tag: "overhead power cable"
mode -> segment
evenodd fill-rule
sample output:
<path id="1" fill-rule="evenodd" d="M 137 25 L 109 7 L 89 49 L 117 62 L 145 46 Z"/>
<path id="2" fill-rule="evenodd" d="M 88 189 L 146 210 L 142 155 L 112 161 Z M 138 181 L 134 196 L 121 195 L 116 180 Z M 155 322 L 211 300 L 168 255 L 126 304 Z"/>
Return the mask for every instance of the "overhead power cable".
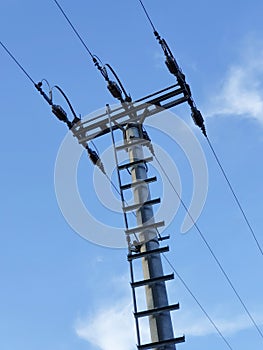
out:
<path id="1" fill-rule="evenodd" d="M 250 312 L 247 307 L 237 290 L 234 286 L 230 278 L 223 267 L 221 263 L 215 254 L 213 250 L 199 227 L 193 218 L 186 205 L 180 196 L 169 176 L 160 162 L 155 154 L 153 153 L 154 156 L 164 175 L 167 179 L 175 193 L 181 203 L 199 234 L 209 251 L 228 283 L 231 288 L 241 304 L 247 315 L 256 329 L 261 338 L 263 339 L 263 334 L 255 320 Z"/>
<path id="2" fill-rule="evenodd" d="M 69 17 L 65 12 L 62 7 L 57 0 L 53 0 L 53 1 L 56 5 L 66 20 L 81 43 L 92 59 L 93 62 L 95 66 L 99 71 L 107 83 L 107 87 L 112 96 L 117 99 L 122 103 L 127 102 L 131 102 L 131 97 L 127 93 L 125 89 L 118 76 L 110 64 L 108 64 L 102 65 L 101 61 L 100 60 L 96 55 L 92 54 L 91 50 L 88 47 L 82 37 L 79 33 L 76 28 L 73 24 Z M 107 67 L 108 68 L 116 79 L 118 83 L 115 82 L 110 79 L 107 71 Z M 122 94 L 124 94 L 124 98 L 123 96 Z"/>
<path id="3" fill-rule="evenodd" d="M 144 12 L 145 12 L 146 17 L 148 18 L 149 22 L 152 27 L 153 31 L 156 32 L 156 30 L 152 20 L 151 19 L 151 18 L 147 10 L 146 9 L 146 8 L 141 0 L 139 0 L 140 3 L 142 7 Z"/>
<path id="4" fill-rule="evenodd" d="M 1 41 L 0 40 L 0 44 L 3 48 L 16 64 L 20 69 L 34 85 L 36 85 L 33 79 L 32 78 L 24 68 L 13 55 Z"/>
<path id="5" fill-rule="evenodd" d="M 234 189 L 219 159 L 211 142 L 208 137 L 206 137 L 207 141 L 212 152 L 221 171 L 228 185 L 230 190 L 241 213 L 250 231 L 255 242 L 262 256 L 263 256 L 263 250 L 250 223 L 246 214 Z"/>
<path id="6" fill-rule="evenodd" d="M 91 57 L 92 59 L 93 57 L 93 55 L 78 32 L 75 27 L 72 23 L 68 16 L 67 16 L 65 12 L 57 0 L 53 0 L 55 4 L 56 4 L 60 11 L 63 15 L 67 21 L 78 38 L 88 53 Z"/>
<path id="7" fill-rule="evenodd" d="M 230 344 L 224 336 L 223 334 L 217 326 L 216 324 L 208 313 L 199 301 L 195 295 L 188 286 L 184 280 L 167 257 L 163 254 L 162 255 L 163 257 L 169 265 L 171 269 L 175 272 L 176 275 L 188 292 L 192 297 L 195 301 L 204 314 L 215 329 L 219 335 L 223 340 L 227 346 L 230 350 L 234 350 L 233 349 Z"/>

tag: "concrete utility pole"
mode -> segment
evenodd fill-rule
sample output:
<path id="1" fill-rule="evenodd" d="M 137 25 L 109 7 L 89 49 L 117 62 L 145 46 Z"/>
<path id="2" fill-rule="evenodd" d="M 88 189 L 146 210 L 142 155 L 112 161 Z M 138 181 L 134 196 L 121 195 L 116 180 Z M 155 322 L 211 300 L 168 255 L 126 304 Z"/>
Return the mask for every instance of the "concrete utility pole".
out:
<path id="1" fill-rule="evenodd" d="M 153 224 L 155 221 L 152 205 L 144 205 L 145 202 L 149 202 L 151 198 L 149 187 L 147 183 L 141 183 L 133 188 L 134 198 L 134 203 L 141 203 L 141 207 L 137 210 L 136 217 L 138 226 L 142 226 L 145 224 Z M 152 341 L 157 342 L 174 338 L 170 312 L 163 312 L 158 314 L 149 316 L 150 330 Z M 148 310 L 152 310 L 157 308 L 169 306 L 168 301 L 165 282 L 159 282 L 154 284 L 150 284 L 145 286 L 146 297 Z M 164 276 L 160 254 L 156 253 L 142 258 L 142 264 L 144 277 L 145 281 Z M 139 234 L 139 241 L 144 242 L 139 250 L 142 252 L 150 252 L 159 248 L 159 243 L 156 230 L 157 229 L 153 228 Z M 141 133 L 141 125 L 137 124 L 132 124 L 127 126 L 126 133 L 126 140 L 127 144 L 131 143 L 136 140 L 140 140 L 142 136 Z M 132 182 L 135 183 L 141 180 L 147 179 L 147 169 L 145 163 L 140 163 L 131 169 Z M 129 157 L 131 162 L 138 161 L 144 159 L 143 148 L 141 144 L 137 144 L 136 146 L 129 148 Z M 169 348 L 174 348 L 174 345 L 170 345 Z"/>

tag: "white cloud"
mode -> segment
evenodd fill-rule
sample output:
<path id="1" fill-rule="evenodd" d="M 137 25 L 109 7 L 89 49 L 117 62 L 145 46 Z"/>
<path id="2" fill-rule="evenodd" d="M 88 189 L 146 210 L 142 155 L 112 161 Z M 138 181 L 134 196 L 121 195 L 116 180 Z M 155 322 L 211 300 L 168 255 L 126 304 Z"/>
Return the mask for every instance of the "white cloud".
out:
<path id="1" fill-rule="evenodd" d="M 96 315 L 85 320 L 78 320 L 75 328 L 78 336 L 103 350 L 113 350 L 111 349 L 119 350 L 128 349 L 126 350 L 134 349 L 136 341 L 134 330 L 134 323 L 132 313 L 132 305 L 122 302 L 108 308 L 98 311 Z"/>
<path id="2" fill-rule="evenodd" d="M 250 38 L 242 48 L 243 52 L 240 59 L 237 63 L 231 65 L 225 77 L 222 81 L 221 87 L 216 95 L 211 97 L 211 105 L 209 106 L 207 115 L 213 116 L 218 115 L 236 115 L 248 117 L 252 117 L 263 123 L 263 43 L 254 41 Z"/>

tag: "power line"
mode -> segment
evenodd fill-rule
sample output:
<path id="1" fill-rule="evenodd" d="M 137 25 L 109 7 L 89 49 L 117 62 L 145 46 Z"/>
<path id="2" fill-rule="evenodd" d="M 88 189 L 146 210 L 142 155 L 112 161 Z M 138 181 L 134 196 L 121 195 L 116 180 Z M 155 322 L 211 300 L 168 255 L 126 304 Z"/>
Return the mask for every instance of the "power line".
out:
<path id="1" fill-rule="evenodd" d="M 215 323 L 204 308 L 195 295 L 188 286 L 184 280 L 181 276 L 177 271 L 168 258 L 163 254 L 162 255 L 163 257 L 167 262 L 172 270 L 174 271 L 178 278 L 195 301 L 207 318 L 216 330 L 217 332 L 226 344 L 227 345 L 229 349 L 233 350 L 233 349 L 227 340 L 219 329 Z"/>
<path id="2" fill-rule="evenodd" d="M 143 3 L 141 0 L 139 0 L 140 3 L 142 7 L 144 12 L 145 12 L 145 14 L 149 21 L 152 27 L 154 32 L 156 31 L 155 27 L 150 17 L 150 16 Z"/>
<path id="3" fill-rule="evenodd" d="M 61 6 L 58 2 L 57 0 L 53 0 L 55 4 L 56 4 L 60 11 L 63 15 L 76 35 L 84 47 L 91 57 L 93 60 L 93 55 L 84 41 L 73 24 Z"/>
<path id="4" fill-rule="evenodd" d="M 262 256 L 263 256 L 263 250 L 259 243 L 259 242 L 254 231 L 240 202 L 235 192 L 227 175 L 211 143 L 211 142 L 208 137 L 206 137 L 210 148 L 222 173 L 236 202 L 248 227 L 257 246 Z"/>
<path id="5" fill-rule="evenodd" d="M 20 69 L 34 85 L 36 85 L 33 79 L 32 78 L 24 68 L 18 61 L 14 56 L 0 40 L 0 44 L 7 53 Z"/>
<path id="6" fill-rule="evenodd" d="M 222 265 L 216 256 L 201 230 L 193 218 L 186 205 L 180 196 L 167 173 L 162 165 L 156 156 L 155 154 L 154 156 L 155 158 L 165 176 L 170 184 L 187 213 L 193 223 L 194 226 L 198 232 L 203 241 L 207 247 L 218 266 L 221 271 L 226 279 L 231 288 L 243 307 L 246 313 L 256 329 L 263 340 L 263 334 L 252 315 L 251 314 L 246 306 L 244 302 L 231 281 L 231 280 L 225 271 Z"/>

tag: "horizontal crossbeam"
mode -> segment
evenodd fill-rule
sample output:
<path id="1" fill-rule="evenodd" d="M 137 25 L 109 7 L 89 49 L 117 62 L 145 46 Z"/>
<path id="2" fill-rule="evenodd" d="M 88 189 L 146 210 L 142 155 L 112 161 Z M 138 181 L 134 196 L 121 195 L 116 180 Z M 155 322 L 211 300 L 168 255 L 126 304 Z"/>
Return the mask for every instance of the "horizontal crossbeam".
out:
<path id="1" fill-rule="evenodd" d="M 71 130 L 73 134 L 78 140 L 80 144 L 86 145 L 87 142 L 99 136 L 109 133 L 111 129 L 115 130 L 119 128 L 122 128 L 128 124 L 134 122 L 139 123 L 143 123 L 146 118 L 161 112 L 163 109 L 167 109 L 187 101 L 189 97 L 185 95 L 185 90 L 181 88 L 176 84 L 145 97 L 137 101 L 129 103 L 122 103 L 121 105 L 110 110 L 110 120 L 109 117 L 109 112 L 108 108 L 104 108 L 102 111 L 94 113 L 89 119 L 80 122 L 74 125 Z"/>

